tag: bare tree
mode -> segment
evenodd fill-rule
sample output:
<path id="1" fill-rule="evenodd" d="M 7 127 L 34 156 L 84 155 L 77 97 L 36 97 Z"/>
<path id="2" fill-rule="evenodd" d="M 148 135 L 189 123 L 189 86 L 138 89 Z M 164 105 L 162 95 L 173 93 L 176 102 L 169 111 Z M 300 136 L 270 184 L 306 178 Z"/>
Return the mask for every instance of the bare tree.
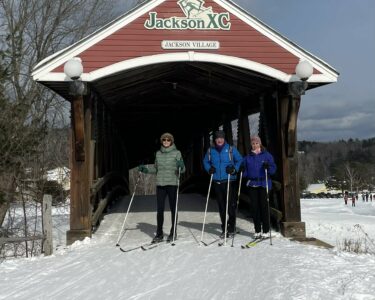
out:
<path id="1" fill-rule="evenodd" d="M 345 172 L 345 176 L 349 183 L 351 193 L 352 191 L 353 193 L 353 188 L 357 187 L 359 186 L 361 182 L 361 178 L 360 176 L 354 168 L 353 169 L 349 163 L 346 163 L 344 166 Z"/>
<path id="2" fill-rule="evenodd" d="M 72 44 L 113 19 L 115 14 L 113 8 L 116 2 L 109 0 L 88 0 L 84 1 L 68 0 L 0 0 L 0 152 L 0 226 L 2 226 L 10 203 L 16 199 L 24 199 L 19 195 L 20 187 L 26 178 L 36 181 L 42 179 L 45 169 L 56 156 L 46 153 L 46 149 L 53 151 L 50 142 L 54 139 L 50 136 L 57 133 L 50 128 L 64 128 L 69 120 L 69 107 L 68 103 L 55 94 L 33 81 L 31 77 L 31 72 L 34 66 L 44 58 L 61 49 Z M 56 147 L 66 148 L 68 140 L 64 144 L 55 143 Z M 30 169 L 34 171 L 30 174 L 25 171 Z"/>

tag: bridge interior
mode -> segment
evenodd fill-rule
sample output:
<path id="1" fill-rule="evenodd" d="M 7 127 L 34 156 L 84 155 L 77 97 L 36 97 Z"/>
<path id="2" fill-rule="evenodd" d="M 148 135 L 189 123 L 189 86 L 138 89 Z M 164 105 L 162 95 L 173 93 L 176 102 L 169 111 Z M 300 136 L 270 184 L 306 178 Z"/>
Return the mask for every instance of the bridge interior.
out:
<path id="1" fill-rule="evenodd" d="M 273 92 L 277 86 L 277 81 L 262 74 L 245 69 L 227 65 L 202 62 L 174 62 L 145 66 L 125 71 L 90 83 L 89 90 L 96 95 L 96 101 L 101 103 L 92 103 L 93 135 L 97 134 L 100 121 L 100 104 L 104 106 L 118 137 L 126 148 L 128 167 L 131 168 L 140 163 L 153 163 L 154 153 L 160 146 L 158 138 L 162 133 L 167 131 L 174 134 L 177 147 L 183 152 L 189 151 L 196 139 L 230 121 L 237 119 L 239 115 L 239 107 L 247 115 L 260 111 L 260 96 Z M 48 83 L 49 87 L 67 99 L 73 99 L 65 83 Z"/>
<path id="2" fill-rule="evenodd" d="M 259 111 L 259 96 L 274 88 L 275 80 L 251 71 L 230 66 L 206 63 L 179 62 L 147 66 L 131 70 L 105 78 L 93 83 L 93 88 L 108 108 L 117 132 L 126 147 L 129 169 L 140 163 L 152 163 L 155 151 L 160 147 L 158 139 L 161 133 L 168 131 L 174 134 L 177 147 L 183 152 L 189 151 L 196 138 L 202 137 L 204 133 L 217 128 L 224 123 L 238 118 L 239 104 L 247 114 Z"/>

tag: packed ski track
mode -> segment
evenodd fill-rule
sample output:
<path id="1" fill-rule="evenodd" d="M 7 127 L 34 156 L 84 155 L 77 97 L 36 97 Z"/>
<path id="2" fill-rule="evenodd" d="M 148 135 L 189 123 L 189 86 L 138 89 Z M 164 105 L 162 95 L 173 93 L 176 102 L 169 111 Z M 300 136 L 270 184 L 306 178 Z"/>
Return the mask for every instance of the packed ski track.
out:
<path id="1" fill-rule="evenodd" d="M 227 245 L 219 248 L 217 241 L 207 246 L 199 245 L 206 197 L 194 194 L 181 194 L 177 238 L 175 247 L 163 242 L 146 251 L 138 249 L 124 253 L 119 249 L 130 249 L 150 242 L 154 234 L 156 219 L 154 196 L 136 196 L 126 224 L 126 230 L 120 241 L 120 247 L 115 247 L 130 198 L 126 198 L 107 214 L 93 237 L 69 246 L 58 246 L 53 256 L 5 260 L 0 265 L 0 299 L 225 299 L 375 299 L 375 255 L 344 252 L 337 247 L 327 249 L 295 242 L 283 237 L 273 231 L 272 246 L 267 239 L 245 250 L 240 247 L 253 238 L 253 225 L 244 210 L 238 219 L 237 224 L 240 233 L 235 236 L 234 247 L 231 247 L 231 239 L 227 239 Z M 302 199 L 301 203 L 302 209 L 302 220 L 306 222 L 307 235 L 319 238 L 335 246 L 337 241 L 345 237 L 361 237 L 356 223 L 367 233 L 369 239 L 375 240 L 375 203 L 358 203 L 356 207 L 344 206 L 342 199 Z M 208 244 L 218 238 L 221 231 L 215 200 L 210 200 L 203 240 Z M 167 208 L 164 224 L 165 235 L 169 233 L 170 224 L 170 214 Z M 374 251 L 369 241 L 369 252 Z"/>

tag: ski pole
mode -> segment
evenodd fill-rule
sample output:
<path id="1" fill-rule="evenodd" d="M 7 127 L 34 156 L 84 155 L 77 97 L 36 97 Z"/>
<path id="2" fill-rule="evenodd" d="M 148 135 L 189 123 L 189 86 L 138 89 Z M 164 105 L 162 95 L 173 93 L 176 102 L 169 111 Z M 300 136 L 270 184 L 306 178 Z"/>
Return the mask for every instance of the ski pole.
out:
<path id="1" fill-rule="evenodd" d="M 178 176 L 176 198 L 175 213 L 174 224 L 173 231 L 174 229 L 173 235 L 172 246 L 176 245 L 175 244 L 175 237 L 177 229 L 176 227 L 177 225 L 177 216 L 178 206 L 179 192 L 180 180 L 181 168 L 178 168 Z"/>
<path id="2" fill-rule="evenodd" d="M 271 246 L 272 244 L 271 227 L 270 216 L 270 205 L 269 198 L 268 181 L 268 173 L 267 168 L 265 168 L 265 172 L 266 186 L 266 191 L 268 207 L 268 216 L 269 228 L 270 244 Z"/>
<path id="3" fill-rule="evenodd" d="M 227 229 L 228 215 L 228 211 L 229 195 L 230 179 L 230 174 L 228 174 L 227 190 L 226 203 L 226 207 L 225 224 L 225 230 L 224 234 L 225 232 L 224 241 L 224 246 L 226 245 L 227 233 Z"/>
<path id="4" fill-rule="evenodd" d="M 201 236 L 200 241 L 200 246 L 201 244 L 203 239 L 204 231 L 205 224 L 207 211 L 209 198 L 210 194 L 211 186 L 212 184 L 213 174 L 211 174 L 210 179 L 208 191 L 207 196 L 205 210 L 203 223 Z"/>
<path id="5" fill-rule="evenodd" d="M 126 221 L 131 205 L 133 201 L 133 200 L 136 190 L 138 184 L 141 176 L 141 172 L 139 172 L 138 178 L 137 178 L 133 193 L 129 204 L 128 207 L 124 220 L 121 230 L 119 234 L 118 240 L 117 241 L 116 246 L 120 246 L 119 243 L 119 242 L 122 237 L 123 236 L 121 236 L 125 226 Z"/>
<path id="6" fill-rule="evenodd" d="M 239 208 L 238 210 L 239 204 L 239 200 L 241 189 L 242 180 L 242 176 L 243 172 L 241 170 L 240 175 L 239 184 L 237 197 L 237 201 L 236 206 L 237 204 L 236 211 L 236 217 L 235 215 L 236 219 L 238 214 Z M 232 243 L 231 247 L 234 247 L 234 243 L 235 233 L 232 238 Z M 235 230 L 237 231 L 236 227 L 235 225 Z M 236 225 L 236 222 L 235 223 Z"/>

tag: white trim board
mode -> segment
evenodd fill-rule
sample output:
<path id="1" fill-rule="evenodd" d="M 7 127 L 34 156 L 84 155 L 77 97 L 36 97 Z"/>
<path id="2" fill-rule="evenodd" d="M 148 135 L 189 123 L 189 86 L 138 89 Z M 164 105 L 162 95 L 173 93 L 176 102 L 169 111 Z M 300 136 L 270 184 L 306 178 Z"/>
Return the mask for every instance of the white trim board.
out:
<path id="1" fill-rule="evenodd" d="M 205 62 L 229 65 L 239 67 L 260 73 L 284 82 L 288 82 L 297 81 L 298 79 L 295 75 L 291 75 L 266 65 L 256 62 L 236 57 L 216 54 L 189 51 L 183 52 L 152 55 L 127 60 L 110 65 L 89 73 L 83 73 L 81 79 L 88 82 L 95 81 L 105 77 L 131 69 L 149 65 L 172 62 L 183 62 L 187 61 L 196 62 Z M 58 73 L 50 73 L 38 78 L 33 78 L 36 80 L 45 82 L 62 81 L 68 81 L 72 80 L 63 73 Z M 325 74 L 314 74 L 309 78 L 308 82 L 334 82 L 338 79 Z"/>

